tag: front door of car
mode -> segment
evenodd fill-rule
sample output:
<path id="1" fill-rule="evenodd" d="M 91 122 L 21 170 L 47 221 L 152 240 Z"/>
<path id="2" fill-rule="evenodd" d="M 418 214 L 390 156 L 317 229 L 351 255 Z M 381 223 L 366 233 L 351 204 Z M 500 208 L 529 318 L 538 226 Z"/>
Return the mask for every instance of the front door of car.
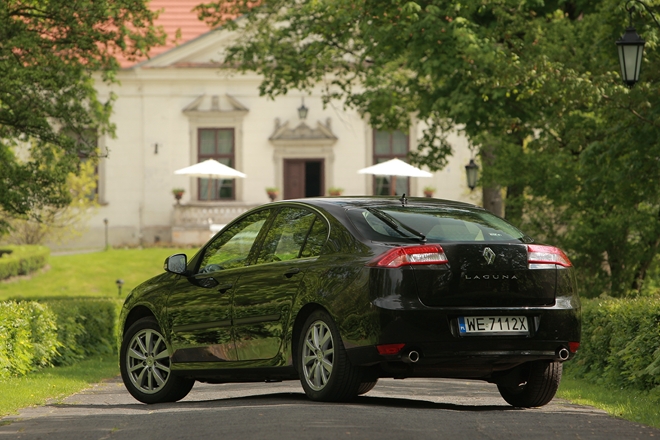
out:
<path id="1" fill-rule="evenodd" d="M 235 361 L 237 357 L 232 330 L 232 302 L 235 289 L 247 268 L 253 247 L 272 210 L 266 209 L 252 214 L 222 231 L 205 247 L 193 276 L 178 280 L 168 299 L 167 310 L 170 326 L 174 362 L 206 362 Z"/>
<path id="2" fill-rule="evenodd" d="M 324 219 L 313 212 L 299 207 L 283 207 L 279 211 L 266 234 L 262 244 L 258 251 L 256 263 L 244 270 L 234 295 L 233 321 L 237 354 L 239 360 L 270 359 L 278 355 L 287 330 L 292 304 L 307 268 L 316 260 L 327 237 L 328 229 Z"/>

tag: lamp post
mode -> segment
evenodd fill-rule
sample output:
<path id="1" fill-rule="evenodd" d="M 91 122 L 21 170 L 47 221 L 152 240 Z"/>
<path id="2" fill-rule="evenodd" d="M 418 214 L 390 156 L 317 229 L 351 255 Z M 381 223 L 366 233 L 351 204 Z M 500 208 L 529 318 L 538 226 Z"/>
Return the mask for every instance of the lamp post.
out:
<path id="1" fill-rule="evenodd" d="M 474 159 L 470 159 L 469 164 L 465 166 L 467 178 L 467 184 L 471 191 L 475 189 L 478 176 L 478 171 L 479 167 L 474 161 Z"/>
<path id="2" fill-rule="evenodd" d="M 108 250 L 109 246 L 108 233 L 108 220 L 109 219 L 105 218 L 103 220 L 105 227 L 104 226 L 105 232 L 105 250 Z"/>
<path id="3" fill-rule="evenodd" d="M 633 8 L 631 3 L 639 3 L 647 10 L 659 28 L 660 24 L 650 9 L 640 0 L 629 0 L 626 4 L 625 8 L 629 15 L 629 24 L 624 34 L 616 43 L 618 50 L 622 80 L 631 89 L 639 79 L 645 42 L 636 31 L 633 26 L 632 17 Z"/>
<path id="4" fill-rule="evenodd" d="M 297 109 L 299 117 L 302 120 L 306 119 L 307 114 L 309 109 L 304 105 L 304 96 L 302 99 L 302 106 Z"/>
<path id="5" fill-rule="evenodd" d="M 121 296 L 122 287 L 124 283 L 125 282 L 121 279 L 117 279 L 116 282 L 116 284 L 118 288 L 118 296 Z"/>

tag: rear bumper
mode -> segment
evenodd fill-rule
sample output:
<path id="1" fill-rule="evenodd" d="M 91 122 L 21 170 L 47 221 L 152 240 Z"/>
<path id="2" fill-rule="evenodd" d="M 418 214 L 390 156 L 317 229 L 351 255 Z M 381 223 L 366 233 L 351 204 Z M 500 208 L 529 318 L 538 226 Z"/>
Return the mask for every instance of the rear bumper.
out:
<path id="1" fill-rule="evenodd" d="M 494 372 L 507 370 L 526 362 L 538 360 L 569 360 L 576 355 L 569 352 L 569 342 L 579 342 L 581 334 L 579 304 L 575 304 L 570 297 L 559 298 L 554 306 L 515 308 L 430 308 L 422 306 L 406 310 L 388 307 L 387 303 L 374 301 L 377 312 L 373 315 L 377 321 L 372 328 L 379 328 L 379 333 L 370 338 L 375 344 L 357 346 L 347 343 L 349 358 L 354 365 L 373 366 L 378 369 L 380 377 L 440 377 L 489 379 Z M 528 335 L 505 336 L 495 335 L 461 336 L 458 327 L 459 316 L 526 316 L 530 326 Z M 406 345 L 395 355 L 380 355 L 376 346 L 383 344 L 402 344 Z M 419 359 L 413 363 L 408 355 L 413 352 Z"/>

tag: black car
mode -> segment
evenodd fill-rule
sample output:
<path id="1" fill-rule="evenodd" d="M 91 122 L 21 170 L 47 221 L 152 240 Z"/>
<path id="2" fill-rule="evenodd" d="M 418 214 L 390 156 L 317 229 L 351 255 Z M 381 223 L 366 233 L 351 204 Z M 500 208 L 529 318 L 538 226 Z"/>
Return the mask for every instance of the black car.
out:
<path id="1" fill-rule="evenodd" d="M 321 401 L 347 401 L 372 389 L 379 378 L 436 377 L 484 380 L 496 384 L 503 398 L 512 405 L 522 407 L 542 406 L 553 399 L 561 378 L 563 362 L 574 357 L 580 342 L 580 307 L 572 263 L 559 248 L 539 244 L 502 219 L 481 208 L 463 203 L 405 196 L 313 198 L 278 202 L 258 207 L 239 217 L 214 236 L 189 262 L 183 253 L 165 259 L 165 272 L 136 287 L 126 299 L 121 315 L 120 368 L 125 387 L 139 401 L 149 403 L 176 401 L 187 395 L 195 381 L 218 383 L 300 379 L 308 398 Z"/>

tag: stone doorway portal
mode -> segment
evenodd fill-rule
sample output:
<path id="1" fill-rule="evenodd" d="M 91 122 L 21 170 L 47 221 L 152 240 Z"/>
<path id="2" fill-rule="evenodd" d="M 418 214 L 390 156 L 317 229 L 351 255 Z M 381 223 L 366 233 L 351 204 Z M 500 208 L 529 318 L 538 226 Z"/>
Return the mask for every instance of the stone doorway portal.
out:
<path id="1" fill-rule="evenodd" d="M 284 187 L 283 198 L 288 199 L 323 196 L 325 192 L 324 183 L 324 159 L 284 159 Z"/>

